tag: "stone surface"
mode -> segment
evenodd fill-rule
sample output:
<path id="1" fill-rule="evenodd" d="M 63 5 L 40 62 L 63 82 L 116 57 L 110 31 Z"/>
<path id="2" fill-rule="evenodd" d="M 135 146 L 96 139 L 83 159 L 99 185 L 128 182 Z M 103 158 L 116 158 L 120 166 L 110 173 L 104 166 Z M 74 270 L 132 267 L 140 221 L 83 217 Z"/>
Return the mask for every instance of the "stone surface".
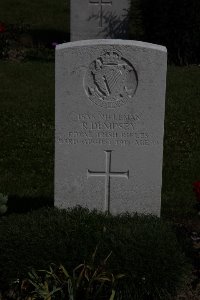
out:
<path id="1" fill-rule="evenodd" d="M 166 74 L 167 64 L 167 53 L 165 47 L 141 42 L 116 40 L 94 40 L 64 44 L 56 46 L 56 125 L 55 148 L 55 206 L 62 208 L 72 207 L 77 205 L 103 211 L 108 211 L 115 214 L 127 211 L 160 215 L 161 197 L 164 120 Z"/>
<path id="2" fill-rule="evenodd" d="M 125 39 L 127 36 L 128 12 L 130 0 L 71 0 L 70 17 L 70 21 L 71 41 L 84 40 L 90 39 L 111 38 L 115 39 L 120 38 Z"/>

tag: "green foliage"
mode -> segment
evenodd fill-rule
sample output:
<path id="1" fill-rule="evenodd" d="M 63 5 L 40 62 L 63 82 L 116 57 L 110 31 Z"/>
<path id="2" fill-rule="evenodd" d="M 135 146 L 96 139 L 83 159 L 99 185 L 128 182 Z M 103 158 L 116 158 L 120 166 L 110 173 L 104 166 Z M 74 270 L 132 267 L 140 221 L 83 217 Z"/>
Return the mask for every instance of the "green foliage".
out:
<path id="1" fill-rule="evenodd" d="M 179 65 L 198 64 L 200 60 L 200 42 L 199 38 L 200 34 L 200 0 L 190 0 L 192 1 L 184 0 L 132 0 L 131 5 L 130 32 L 130 38 L 138 39 L 167 46 L 169 61 Z"/>
<path id="2" fill-rule="evenodd" d="M 31 31 L 29 25 L 19 23 L 12 26 L 8 24 L 7 26 L 3 24 L 5 32 L 0 32 L 0 58 L 5 60 L 16 61 L 39 60 L 44 62 L 47 61 L 54 61 L 55 57 L 55 50 L 52 45 L 55 40 L 57 41 L 62 40 L 64 43 L 64 36 L 62 33 L 55 31 L 47 31 L 43 30 L 37 31 Z"/>
<path id="3" fill-rule="evenodd" d="M 26 60 L 32 60 L 45 61 L 54 61 L 55 59 L 55 51 L 54 49 L 50 49 L 46 47 L 42 46 L 40 47 L 27 49 L 25 57 Z"/>
<path id="4" fill-rule="evenodd" d="M 143 40 L 144 36 L 144 30 L 143 17 L 142 13 L 141 0 L 132 0 L 129 2 L 131 2 L 129 14 L 129 28 L 128 26 L 129 31 L 129 35 L 130 39 L 137 40 Z"/>
<path id="5" fill-rule="evenodd" d="M 7 57 L 8 50 L 9 48 L 7 40 L 5 37 L 0 36 L 0 59 L 1 59 L 5 57 Z"/>
<path id="6" fill-rule="evenodd" d="M 0 32 L 0 58 L 6 59 L 17 60 L 23 60 L 25 55 L 23 47 L 20 44 L 20 36 L 24 34 L 27 30 L 27 27 L 22 24 L 17 24 L 10 26 L 3 23 L 0 23 L 3 27 L 3 32 Z"/>
<path id="7" fill-rule="evenodd" d="M 200 67 L 187 67 L 183 68 L 179 67 L 172 67 L 168 69 L 165 120 L 164 154 L 163 169 L 162 202 L 162 215 L 171 219 L 179 217 L 193 218 L 198 214 L 194 208 L 196 201 L 193 191 L 193 183 L 199 179 L 200 171 L 200 158 L 199 154 L 200 144 L 200 120 L 199 116 L 200 74 Z"/>
<path id="8" fill-rule="evenodd" d="M 56 0 L 36 0 L 27 2 L 26 0 L 19 0 L 15 1 L 11 0 L 6 0 L 1 3 L 0 16 L 0 21 L 10 24 L 15 24 L 20 23 L 29 24 L 33 29 L 37 28 L 48 29 L 56 29 L 62 31 L 69 31 L 69 5 L 70 1 L 60 0 L 54 1 Z"/>
<path id="9" fill-rule="evenodd" d="M 9 0 L 2 3 L 0 13 L 0 28 L 2 23 L 5 30 L 0 30 L 0 59 L 4 59 L 14 61 L 34 60 L 53 61 L 55 52 L 52 46 L 52 43 L 62 43 L 69 40 L 70 31 L 69 28 L 69 0 L 65 1 L 61 0 L 56 1 L 52 0 L 49 1 L 45 0 L 40 1 L 36 0 L 29 3 L 25 0 L 19 0 L 13 4 L 13 0 Z M 55 10 L 56 12 L 56 18 L 55 15 Z"/>
<path id="10" fill-rule="evenodd" d="M 7 205 L 8 197 L 0 193 L 0 215 L 2 215 L 6 213 L 7 209 Z"/>
<path id="11" fill-rule="evenodd" d="M 105 258 L 111 250 L 112 254 L 107 263 L 109 271 L 113 274 L 125 274 L 126 284 L 121 289 L 129 293 L 137 299 L 144 299 L 148 295 L 155 299 L 164 299 L 164 295 L 175 293 L 176 289 L 181 283 L 188 269 L 185 259 L 177 242 L 176 238 L 169 225 L 155 217 L 147 216 L 128 215 L 116 216 L 107 216 L 79 208 L 67 211 L 54 209 L 44 209 L 23 215 L 10 215 L 0 222 L 0 251 L 2 254 L 0 258 L 0 279 L 1 285 L 8 283 L 13 279 L 18 278 L 22 279 L 26 276 L 28 267 L 31 269 L 47 269 L 52 262 L 58 265 L 63 264 L 66 269 L 71 273 L 75 266 L 80 264 L 84 261 L 88 261 L 92 251 L 98 243 L 99 246 L 96 258 L 98 262 Z"/>
<path id="12" fill-rule="evenodd" d="M 74 269 L 71 275 L 66 270 L 63 265 L 57 266 L 52 263 L 48 270 L 41 270 L 37 271 L 33 270 L 29 273 L 29 278 L 17 283 L 19 292 L 15 294 L 28 296 L 30 300 L 34 299 L 55 300 L 69 299 L 70 300 L 83 300 L 106 299 L 113 300 L 116 294 L 116 290 L 119 279 L 125 276 L 121 274 L 115 275 L 108 271 L 106 264 L 111 254 L 111 252 L 100 264 L 96 265 L 95 259 L 97 247 L 89 263 L 84 262 L 75 268 Z"/>

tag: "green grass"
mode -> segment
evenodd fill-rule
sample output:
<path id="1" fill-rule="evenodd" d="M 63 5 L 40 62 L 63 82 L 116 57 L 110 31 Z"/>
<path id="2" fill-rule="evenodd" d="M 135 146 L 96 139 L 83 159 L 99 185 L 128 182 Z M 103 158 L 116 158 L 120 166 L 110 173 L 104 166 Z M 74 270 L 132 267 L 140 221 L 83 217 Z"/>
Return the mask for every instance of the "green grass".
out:
<path id="1" fill-rule="evenodd" d="M 20 64 L 14 63 L 0 62 L 0 80 L 1 84 L 0 95 L 1 102 L 0 119 L 0 146 L 0 188 L 1 192 L 11 195 L 39 197 L 37 196 L 49 197 L 53 195 L 53 166 L 54 144 L 54 65 L 43 63 L 28 63 Z"/>
<path id="2" fill-rule="evenodd" d="M 53 198 L 53 172 L 54 150 L 54 63 L 48 63 L 36 62 L 16 63 L 0 62 L 0 80 L 1 84 L 0 95 L 1 102 L 0 121 L 0 191 L 6 194 L 32 198 L 34 202 L 40 202 L 42 198 Z M 192 183 L 200 178 L 200 120 L 199 116 L 200 110 L 199 106 L 200 92 L 200 68 L 196 66 L 189 67 L 168 67 L 164 149 L 163 178 L 162 201 L 162 216 L 173 218 L 179 217 L 192 218 L 196 213 L 194 208 L 195 200 L 192 189 Z"/>
<path id="3" fill-rule="evenodd" d="M 28 270 L 32 268 L 39 269 L 47 269 L 50 263 L 63 264 L 71 274 L 72 270 L 81 263 L 89 263 L 93 252 L 98 244 L 98 249 L 95 264 L 98 265 L 112 250 L 112 254 L 107 265 L 109 270 L 115 274 L 121 273 L 126 275 L 126 283 L 135 299 L 140 300 L 145 299 L 165 299 L 164 295 L 174 293 L 178 287 L 182 283 L 190 268 L 188 263 L 185 258 L 175 235 L 170 225 L 155 217 L 150 216 L 146 217 L 132 216 L 128 214 L 114 217 L 77 208 L 73 210 L 43 209 L 22 215 L 18 215 L 12 214 L 4 219 L 0 219 L 0 250 L 1 254 L 0 259 L 0 285 L 1 287 L 13 279 L 20 278 L 25 278 Z M 158 296 L 162 294 L 162 298 Z"/>

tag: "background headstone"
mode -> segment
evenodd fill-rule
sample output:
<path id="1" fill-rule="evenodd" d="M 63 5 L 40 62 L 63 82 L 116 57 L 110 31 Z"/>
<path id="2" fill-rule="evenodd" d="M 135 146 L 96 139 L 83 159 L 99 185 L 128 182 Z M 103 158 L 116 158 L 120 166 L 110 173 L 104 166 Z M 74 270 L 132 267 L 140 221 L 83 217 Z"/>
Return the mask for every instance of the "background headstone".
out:
<path id="1" fill-rule="evenodd" d="M 55 155 L 55 205 L 62 208 L 72 207 L 77 205 L 103 211 L 109 211 L 114 214 L 127 211 L 160 215 L 161 197 L 164 120 L 166 74 L 167 64 L 167 53 L 165 47 L 141 42 L 116 40 L 96 40 L 69 43 L 56 46 L 56 120 Z"/>
<path id="2" fill-rule="evenodd" d="M 129 4 L 130 0 L 71 0 L 70 15 L 70 23 L 71 41 L 83 40 L 92 39 L 117 38 L 126 39 L 127 35 L 128 17 Z"/>

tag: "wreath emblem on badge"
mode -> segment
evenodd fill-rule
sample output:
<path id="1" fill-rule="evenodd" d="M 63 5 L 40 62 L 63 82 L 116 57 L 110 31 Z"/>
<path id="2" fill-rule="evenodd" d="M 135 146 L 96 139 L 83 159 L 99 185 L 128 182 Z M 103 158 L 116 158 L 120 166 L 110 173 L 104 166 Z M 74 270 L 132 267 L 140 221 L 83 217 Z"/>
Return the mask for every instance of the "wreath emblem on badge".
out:
<path id="1" fill-rule="evenodd" d="M 106 108 L 116 108 L 126 104 L 131 101 L 136 91 L 138 83 L 137 73 L 132 65 L 129 61 L 122 57 L 121 53 L 117 50 L 114 49 L 105 51 L 101 56 L 96 59 L 90 64 L 88 69 L 85 74 L 84 81 L 84 87 L 86 94 L 92 102 L 98 106 Z"/>

